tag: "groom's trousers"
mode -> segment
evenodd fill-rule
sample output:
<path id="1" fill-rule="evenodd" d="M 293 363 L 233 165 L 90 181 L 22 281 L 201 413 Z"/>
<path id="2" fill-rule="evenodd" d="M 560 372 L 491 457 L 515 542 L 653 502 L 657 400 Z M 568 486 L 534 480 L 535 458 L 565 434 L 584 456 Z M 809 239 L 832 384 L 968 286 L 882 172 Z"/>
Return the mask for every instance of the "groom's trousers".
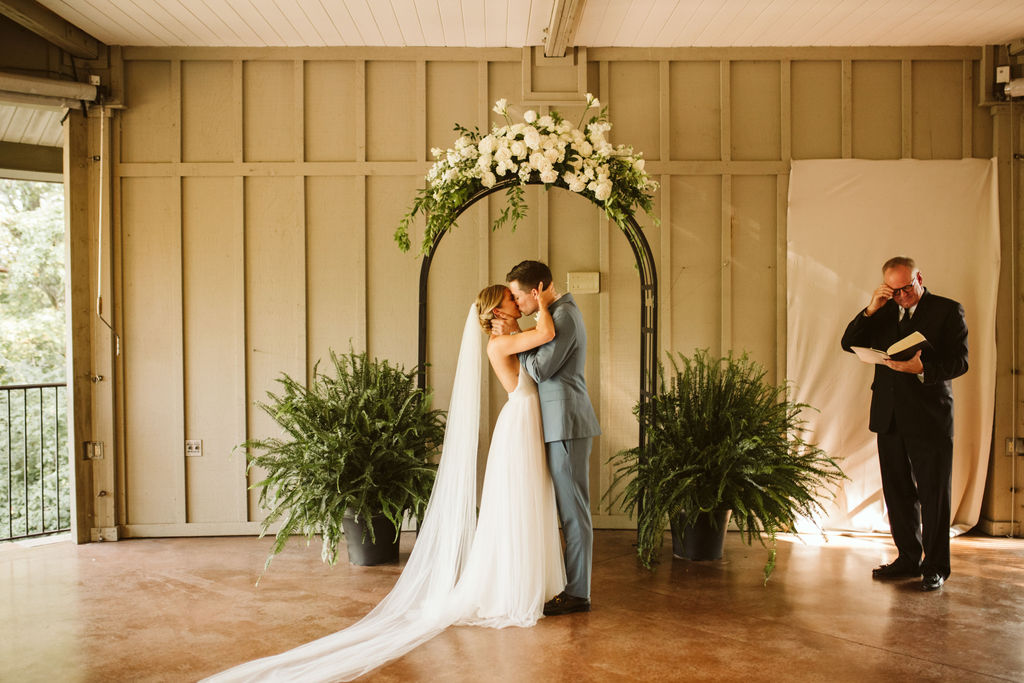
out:
<path id="1" fill-rule="evenodd" d="M 567 578 L 566 594 L 589 599 L 591 586 L 593 531 L 589 492 L 589 460 L 592 443 L 591 437 L 561 441 L 547 442 L 547 460 L 555 491 L 557 508 L 566 545 L 565 554 L 565 566 Z"/>

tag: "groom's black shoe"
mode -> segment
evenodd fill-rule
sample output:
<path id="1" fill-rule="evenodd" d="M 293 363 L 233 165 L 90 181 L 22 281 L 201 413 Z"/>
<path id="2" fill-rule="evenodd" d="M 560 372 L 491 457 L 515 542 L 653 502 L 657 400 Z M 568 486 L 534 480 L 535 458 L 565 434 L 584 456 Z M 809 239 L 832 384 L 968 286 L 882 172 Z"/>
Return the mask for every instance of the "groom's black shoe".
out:
<path id="1" fill-rule="evenodd" d="M 591 607 L 590 599 L 572 596 L 563 591 L 544 605 L 543 614 L 546 616 L 555 616 L 579 612 L 589 612 Z"/>
<path id="2" fill-rule="evenodd" d="M 921 576 L 922 573 L 918 564 L 905 561 L 898 558 L 889 564 L 882 565 L 872 570 L 872 576 L 876 579 L 884 579 L 911 578 Z"/>

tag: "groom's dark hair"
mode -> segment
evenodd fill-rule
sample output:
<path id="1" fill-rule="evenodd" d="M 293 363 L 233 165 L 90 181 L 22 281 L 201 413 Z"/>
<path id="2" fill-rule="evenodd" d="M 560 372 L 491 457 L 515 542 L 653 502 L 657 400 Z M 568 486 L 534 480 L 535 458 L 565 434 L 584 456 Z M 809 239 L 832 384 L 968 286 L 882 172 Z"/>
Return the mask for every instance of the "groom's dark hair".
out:
<path id="1" fill-rule="evenodd" d="M 526 260 L 513 267 L 506 277 L 506 282 L 518 281 L 521 286 L 527 290 L 539 289 L 543 282 L 545 290 L 552 282 L 552 274 L 550 268 L 545 264 L 538 261 Z"/>

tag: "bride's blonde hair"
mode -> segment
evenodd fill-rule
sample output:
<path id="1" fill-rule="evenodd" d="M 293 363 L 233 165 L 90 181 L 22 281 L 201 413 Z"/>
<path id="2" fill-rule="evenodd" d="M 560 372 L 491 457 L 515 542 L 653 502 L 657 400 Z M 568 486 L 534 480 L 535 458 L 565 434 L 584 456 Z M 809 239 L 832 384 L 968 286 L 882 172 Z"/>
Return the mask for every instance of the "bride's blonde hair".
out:
<path id="1" fill-rule="evenodd" d="M 504 298 L 507 287 L 501 284 L 496 284 L 487 287 L 480 292 L 476 300 L 479 321 L 484 333 L 491 334 L 491 322 L 495 316 L 493 312 L 496 307 L 500 306 Z"/>

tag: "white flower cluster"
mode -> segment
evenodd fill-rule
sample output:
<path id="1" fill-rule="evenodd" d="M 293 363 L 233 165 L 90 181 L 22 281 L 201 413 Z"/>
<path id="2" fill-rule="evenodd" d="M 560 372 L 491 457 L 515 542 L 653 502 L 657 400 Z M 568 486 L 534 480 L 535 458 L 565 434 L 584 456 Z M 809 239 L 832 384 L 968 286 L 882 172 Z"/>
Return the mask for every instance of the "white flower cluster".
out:
<path id="1" fill-rule="evenodd" d="M 449 183 L 478 179 L 484 188 L 492 187 L 500 179 L 514 174 L 524 183 L 536 173 L 544 184 L 556 183 L 560 178 L 571 191 L 579 193 L 589 190 L 597 201 L 605 202 L 612 194 L 613 187 L 611 163 L 631 163 L 640 178 L 640 191 L 652 191 L 657 185 L 647 178 L 642 157 L 627 146 L 613 146 L 605 137 L 612 125 L 601 116 L 593 118 L 584 131 L 557 116 L 546 115 L 540 116 L 533 110 L 525 111 L 522 123 L 511 123 L 506 99 L 499 99 L 493 110 L 505 117 L 507 125 L 493 127 L 490 133 L 482 136 L 466 133 L 457 139 L 453 148 L 446 150 L 435 148 L 430 151 L 436 160 L 427 176 L 435 200 L 440 199 Z M 587 93 L 587 110 L 600 107 L 600 101 Z"/>

